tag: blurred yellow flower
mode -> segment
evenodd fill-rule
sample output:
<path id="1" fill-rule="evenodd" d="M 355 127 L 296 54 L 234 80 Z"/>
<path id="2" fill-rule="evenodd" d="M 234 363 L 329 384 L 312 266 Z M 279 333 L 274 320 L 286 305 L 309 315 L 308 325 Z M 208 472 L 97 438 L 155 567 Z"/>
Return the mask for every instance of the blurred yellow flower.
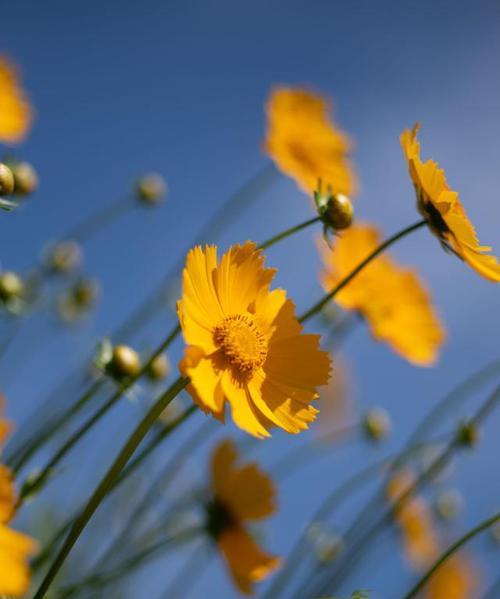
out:
<path id="1" fill-rule="evenodd" d="M 0 463 L 0 523 L 7 523 L 12 517 L 16 500 L 16 496 L 11 473 L 9 469 Z"/>
<path id="2" fill-rule="evenodd" d="M 0 453 L 1 453 L 3 445 L 11 429 L 11 424 L 2 417 L 5 401 L 4 395 L 0 393 Z"/>
<path id="3" fill-rule="evenodd" d="M 477 598 L 478 578 L 477 573 L 468 559 L 462 555 L 455 555 L 441 565 L 428 582 L 428 587 L 425 595 L 426 599 L 473 599 Z"/>
<path id="4" fill-rule="evenodd" d="M 189 252 L 183 275 L 183 293 L 178 305 L 179 320 L 187 346 L 180 367 L 181 373 L 191 379 L 188 389 L 196 403 L 205 411 L 223 421 L 226 401 L 230 404 L 234 421 L 240 428 L 257 437 L 269 436 L 268 429 L 276 425 L 290 433 L 298 433 L 314 420 L 318 411 L 310 403 L 318 397 L 317 387 L 328 382 L 330 367 L 329 354 L 319 350 L 319 335 L 301 334 L 302 328 L 296 318 L 294 305 L 281 288 L 271 291 L 269 287 L 276 270 L 264 267 L 264 256 L 252 241 L 243 245 L 235 245 L 218 260 L 216 246 L 196 247 Z"/>
<path id="5" fill-rule="evenodd" d="M 401 135 L 400 140 L 408 164 L 410 176 L 416 189 L 418 209 L 427 221 L 430 228 L 446 248 L 452 251 L 471 266 L 474 270 L 487 279 L 496 282 L 500 282 L 500 264 L 494 256 L 489 254 L 493 249 L 488 246 L 480 246 L 475 230 L 468 218 L 459 198 L 458 193 L 450 189 L 445 178 L 444 170 L 439 168 L 437 163 L 432 160 L 422 162 L 420 156 L 420 145 L 416 137 L 420 125 L 416 124 L 411 131 L 406 129 Z"/>
<path id="6" fill-rule="evenodd" d="M 33 117 L 31 106 L 27 100 L 23 91 L 20 86 L 18 75 L 15 68 L 7 58 L 0 56 L 0 142 L 7 143 L 17 143 L 22 141 L 25 137 L 30 129 Z"/>
<path id="7" fill-rule="evenodd" d="M 249 595 L 253 594 L 253 585 L 269 576 L 280 564 L 280 559 L 267 553 L 258 546 L 245 527 L 245 522 L 265 519 L 276 511 L 275 490 L 272 482 L 268 476 L 260 470 L 256 464 L 251 463 L 241 466 L 237 465 L 237 453 L 234 444 L 227 440 L 220 443 L 214 451 L 211 463 L 213 499 L 207 508 L 208 519 L 206 528 L 214 538 L 220 551 L 226 562 L 234 582 L 242 594 Z"/>
<path id="8" fill-rule="evenodd" d="M 335 301 L 346 309 L 356 311 L 364 317 L 375 339 L 388 343 L 394 351 L 412 363 L 421 366 L 428 366 L 435 363 L 445 337 L 444 329 L 435 312 L 428 292 L 416 272 L 398 265 L 386 252 L 374 260 L 365 268 L 343 289 L 335 297 Z M 381 237 L 376 227 L 368 224 L 355 224 L 337 239 L 333 250 L 320 240 L 319 245 L 325 267 L 321 277 L 324 288 L 329 291 L 367 257 L 381 242 Z"/>
<path id="9" fill-rule="evenodd" d="M 272 91 L 267 104 L 268 127 L 264 145 L 266 153 L 271 157 L 281 171 L 293 178 L 306 193 L 312 194 L 321 179 L 325 188 L 331 187 L 333 194 L 355 195 L 357 184 L 353 168 L 348 157 L 351 150 L 351 143 L 345 134 L 338 129 L 331 118 L 331 108 L 328 102 L 322 97 L 304 89 L 279 87 Z"/>

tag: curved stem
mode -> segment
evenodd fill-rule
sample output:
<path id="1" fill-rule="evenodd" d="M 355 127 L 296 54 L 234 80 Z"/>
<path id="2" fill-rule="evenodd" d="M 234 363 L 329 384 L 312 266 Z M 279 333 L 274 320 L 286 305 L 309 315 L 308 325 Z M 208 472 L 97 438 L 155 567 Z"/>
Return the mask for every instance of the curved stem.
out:
<path id="1" fill-rule="evenodd" d="M 134 430 L 92 495 L 81 513 L 74 523 L 63 545 L 59 551 L 52 565 L 42 581 L 33 599 L 40 599 L 44 597 L 51 584 L 83 531 L 118 476 L 157 419 L 168 405 L 189 382 L 186 378 L 179 377 L 166 392 L 159 397 Z"/>
<path id="2" fill-rule="evenodd" d="M 320 216 L 317 216 L 306 221 L 288 229 L 270 238 L 258 246 L 258 248 L 263 250 L 268 248 L 297 232 L 298 232 L 308 227 L 313 224 L 320 222 L 322 220 Z"/>
<path id="3" fill-rule="evenodd" d="M 299 318 L 299 322 L 305 322 L 321 311 L 324 306 L 331 300 L 353 279 L 372 261 L 394 243 L 416 230 L 428 224 L 426 220 L 422 220 L 407 227 L 389 238 L 385 241 L 373 251 L 355 268 L 328 293 Z"/>
<path id="4" fill-rule="evenodd" d="M 500 512 L 499 512 L 483 521 L 455 542 L 444 552 L 420 579 L 410 591 L 405 595 L 403 599 L 411 599 L 417 595 L 419 591 L 423 588 L 439 567 L 464 545 L 479 534 L 496 523 L 500 521 Z"/>

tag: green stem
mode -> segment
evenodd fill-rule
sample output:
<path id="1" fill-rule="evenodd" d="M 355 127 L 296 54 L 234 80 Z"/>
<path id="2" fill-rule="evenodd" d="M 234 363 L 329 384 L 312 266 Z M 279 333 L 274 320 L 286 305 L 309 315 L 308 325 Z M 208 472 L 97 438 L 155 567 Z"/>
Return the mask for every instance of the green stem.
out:
<path id="1" fill-rule="evenodd" d="M 158 398 L 132 433 L 115 460 L 91 496 L 83 510 L 74 523 L 63 545 L 59 551 L 52 565 L 42 581 L 33 599 L 42 599 L 83 531 L 107 493 L 150 429 L 168 405 L 190 381 L 180 376 L 171 386 L 171 387 Z"/>
<path id="2" fill-rule="evenodd" d="M 448 548 L 436 561 L 414 586 L 404 597 L 403 599 L 411 599 L 417 595 L 424 587 L 429 580 L 442 564 L 446 561 L 457 551 L 464 545 L 479 534 L 500 521 L 500 512 L 499 512 L 483 521 L 459 539 Z"/>
<path id="3" fill-rule="evenodd" d="M 320 222 L 322 220 L 320 216 L 317 216 L 306 221 L 288 229 L 270 238 L 258 246 L 258 249 L 264 250 L 272 246 L 282 240 L 285 239 L 293 234 L 302 230 L 308 227 L 313 224 Z"/>
<path id="4" fill-rule="evenodd" d="M 18 508 L 20 507 L 27 496 L 40 489 L 46 482 L 55 467 L 90 429 L 117 403 L 125 392 L 146 372 L 152 363 L 170 344 L 176 337 L 180 330 L 179 324 L 177 325 L 160 345 L 153 353 L 136 376 L 132 377 L 123 383 L 109 399 L 88 419 L 82 424 L 54 455 L 36 477 L 32 480 L 27 480 L 22 484 L 18 502 Z"/>
<path id="5" fill-rule="evenodd" d="M 395 234 L 385 241 L 373 251 L 355 268 L 328 293 L 299 318 L 299 321 L 303 323 L 321 311 L 324 306 L 331 300 L 353 279 L 372 261 L 394 243 L 416 230 L 428 224 L 426 220 L 421 220 Z"/>

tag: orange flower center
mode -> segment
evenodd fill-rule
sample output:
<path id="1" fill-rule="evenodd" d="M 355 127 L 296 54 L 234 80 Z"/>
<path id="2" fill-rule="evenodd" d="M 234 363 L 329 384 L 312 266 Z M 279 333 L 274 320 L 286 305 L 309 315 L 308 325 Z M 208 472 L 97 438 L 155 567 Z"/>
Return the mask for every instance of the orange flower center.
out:
<path id="1" fill-rule="evenodd" d="M 249 316 L 239 314 L 227 317 L 214 329 L 214 337 L 215 343 L 219 346 L 227 360 L 240 371 L 241 374 L 250 374 L 264 363 L 267 355 L 267 344 L 266 339 Z"/>

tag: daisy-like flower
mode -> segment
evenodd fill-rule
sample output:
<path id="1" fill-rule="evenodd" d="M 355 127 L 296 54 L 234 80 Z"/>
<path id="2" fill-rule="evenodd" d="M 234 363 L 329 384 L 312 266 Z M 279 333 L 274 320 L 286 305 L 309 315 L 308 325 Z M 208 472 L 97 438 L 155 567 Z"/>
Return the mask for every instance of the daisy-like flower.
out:
<path id="1" fill-rule="evenodd" d="M 293 178 L 304 191 L 310 195 L 316 190 L 319 180 L 335 194 L 344 194 L 351 197 L 356 191 L 356 177 L 349 159 L 351 144 L 347 136 L 337 128 L 331 117 L 331 108 L 327 100 L 307 90 L 298 88 L 278 87 L 272 91 L 267 104 L 268 127 L 264 147 L 266 152 L 282 172 Z"/>
<path id="2" fill-rule="evenodd" d="M 236 448 L 231 441 L 227 440 L 220 443 L 214 451 L 211 462 L 212 483 L 211 483 L 213 498 L 207 505 L 207 530 L 214 540 L 228 567 L 234 582 L 240 592 L 246 595 L 253 595 L 253 585 L 269 576 L 280 564 L 280 559 L 269 554 L 259 547 L 245 527 L 245 523 L 264 519 L 276 512 L 275 490 L 271 479 L 252 462 L 238 467 Z"/>
<path id="3" fill-rule="evenodd" d="M 422 161 L 420 157 L 420 145 L 417 139 L 419 126 L 417 123 L 411 131 L 406 129 L 401 135 L 400 140 L 408 165 L 410 175 L 416 191 L 418 209 L 427 222 L 431 230 L 438 238 L 446 249 L 449 249 L 485 278 L 495 282 L 500 282 L 500 264 L 495 256 L 491 255 L 492 247 L 480 245 L 475 230 L 466 213 L 461 203 L 457 192 L 450 189 L 445 178 L 444 170 L 439 168 L 437 163 L 432 160 Z"/>
<path id="4" fill-rule="evenodd" d="M 19 78 L 15 68 L 5 57 L 0 56 L 0 142 L 11 144 L 21 142 L 27 134 L 31 126 L 33 116 L 31 107 L 25 96 L 23 91 L 20 86 Z"/>
<path id="5" fill-rule="evenodd" d="M 427 591 L 425 595 L 426 599 L 473 599 L 477 597 L 478 583 L 478 578 L 476 570 L 468 558 L 464 555 L 455 555 L 443 563 L 432 576 L 428 583 Z"/>
<path id="6" fill-rule="evenodd" d="M 420 278 L 413 270 L 401 267 L 385 252 L 376 258 L 369 264 L 345 287 L 335 297 L 335 301 L 345 309 L 357 311 L 366 321 L 374 338 L 389 344 L 394 351 L 415 365 L 428 366 L 436 362 L 438 354 L 445 337 L 445 333 L 432 305 L 430 296 Z M 381 237 L 377 228 L 371 225 L 358 223 L 348 229 L 336 240 L 335 247 L 331 250 L 322 240 L 318 241 L 325 267 L 321 279 L 325 289 L 329 292 L 375 249 L 380 245 Z"/>
<path id="7" fill-rule="evenodd" d="M 226 402 L 230 404 L 233 419 L 240 428 L 257 437 L 269 436 L 268 428 L 277 426 L 290 433 L 298 433 L 306 428 L 315 418 L 318 411 L 310 403 L 318 397 L 317 386 L 328 384 L 330 361 L 328 354 L 319 349 L 319 335 L 301 334 L 302 328 L 295 315 L 295 306 L 282 289 L 270 290 L 270 285 L 276 270 L 264 267 L 264 256 L 252 241 L 241 245 L 235 245 L 218 260 L 216 246 L 195 247 L 188 254 L 183 276 L 183 293 L 178 305 L 179 320 L 187 346 L 180 367 L 182 374 L 191 380 L 188 389 L 197 405 L 223 422 Z"/>

